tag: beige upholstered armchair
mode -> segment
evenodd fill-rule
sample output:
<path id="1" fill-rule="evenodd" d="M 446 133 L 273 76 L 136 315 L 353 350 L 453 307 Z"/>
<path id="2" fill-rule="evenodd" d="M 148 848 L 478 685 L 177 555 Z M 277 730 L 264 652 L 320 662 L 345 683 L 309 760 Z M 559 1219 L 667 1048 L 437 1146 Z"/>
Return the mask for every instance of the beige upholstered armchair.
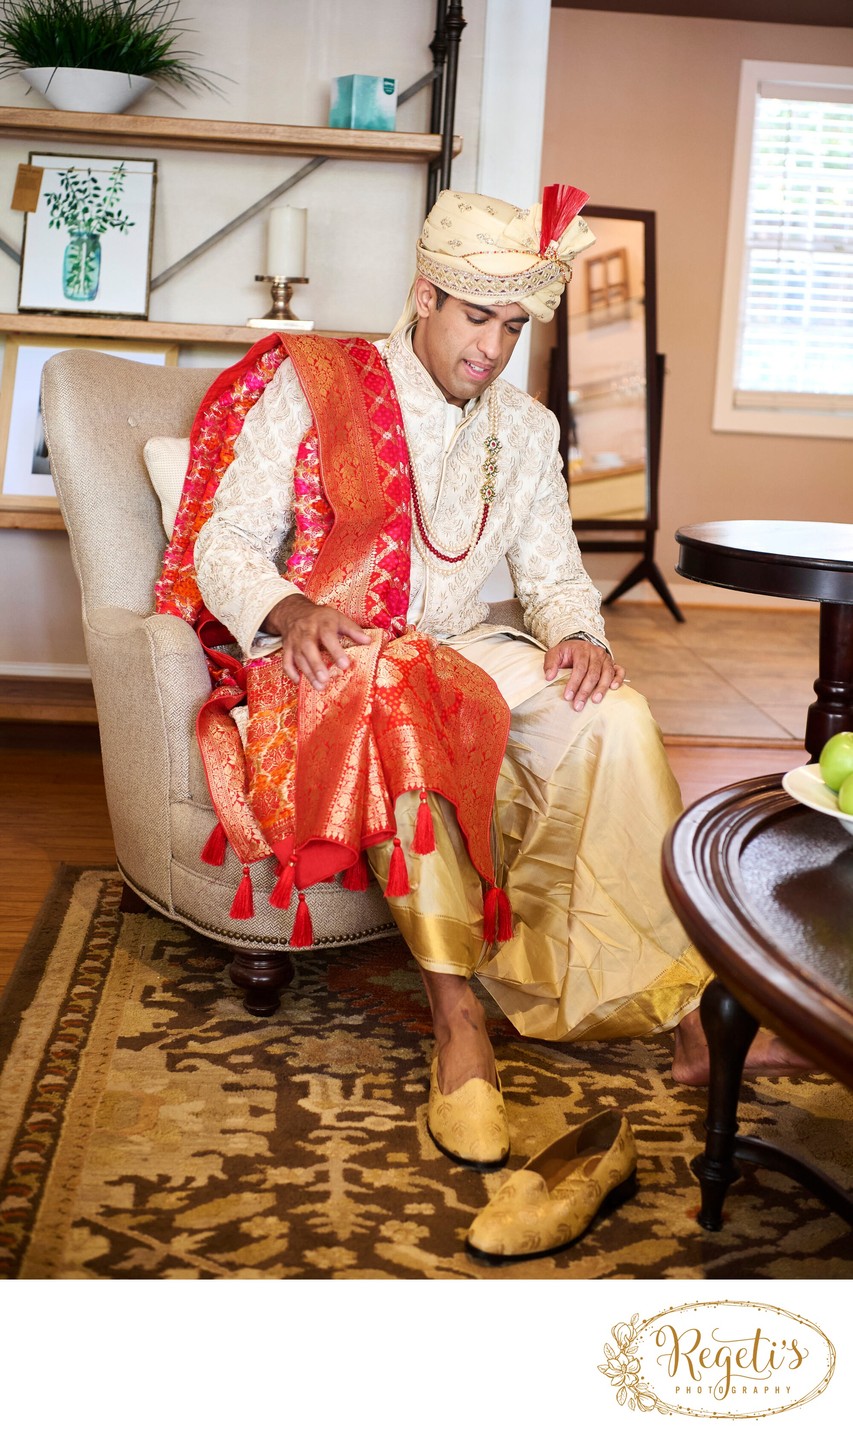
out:
<path id="1" fill-rule="evenodd" d="M 292 971 L 288 956 L 296 903 L 283 912 L 265 901 L 277 876 L 273 859 L 254 865 L 255 918 L 237 922 L 228 915 L 242 871 L 230 849 L 222 868 L 205 865 L 199 856 L 215 820 L 195 736 L 196 713 L 211 689 L 204 656 L 193 630 L 178 617 L 154 614 L 154 589 L 166 543 L 160 507 L 145 466 L 142 448 L 151 436 L 188 436 L 196 409 L 216 371 L 168 368 L 132 362 L 87 350 L 71 350 L 56 355 L 46 364 L 43 382 L 44 419 L 53 475 L 71 542 L 72 557 L 81 588 L 84 630 L 98 713 L 106 787 L 118 865 L 125 882 L 125 907 L 146 905 L 234 950 L 230 976 L 244 991 L 245 1007 L 254 1014 L 273 1013 Z M 311 905 L 315 947 L 358 943 L 395 929 L 387 905 L 375 882 L 364 893 L 348 892 L 335 882 L 313 888 Z"/>

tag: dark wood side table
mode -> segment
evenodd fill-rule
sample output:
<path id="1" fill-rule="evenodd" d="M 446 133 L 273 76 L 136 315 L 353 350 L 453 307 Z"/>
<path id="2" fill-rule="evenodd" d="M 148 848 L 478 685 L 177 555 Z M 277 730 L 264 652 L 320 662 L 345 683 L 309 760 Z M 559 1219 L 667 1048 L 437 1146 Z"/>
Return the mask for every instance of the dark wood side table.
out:
<path id="1" fill-rule="evenodd" d="M 676 572 L 685 577 L 731 590 L 820 602 L 819 674 L 814 686 L 817 698 L 808 711 L 804 746 L 815 760 L 828 738 L 838 731 L 853 728 L 853 524 L 742 520 L 694 525 L 680 529 L 675 536 L 681 548 Z M 763 644 L 761 625 L 756 624 L 756 647 Z"/>
<path id="2" fill-rule="evenodd" d="M 699 1224 L 713 1231 L 721 1226 L 723 1200 L 741 1162 L 785 1172 L 819 1196 L 829 1207 L 853 1225 L 853 1201 L 842 1189 L 799 1159 L 758 1139 L 737 1137 L 737 1103 L 745 1056 L 760 1023 L 764 1023 L 848 1086 L 853 1086 L 853 838 L 834 819 L 799 805 L 782 790 L 779 775 L 747 780 L 719 790 L 691 806 L 674 825 L 664 845 L 663 872 L 669 899 L 691 938 L 723 981 L 712 982 L 702 996 L 702 1019 L 710 1047 L 711 1067 L 705 1153 L 693 1163 L 703 1193 Z"/>
<path id="3" fill-rule="evenodd" d="M 718 977 L 704 993 L 700 1012 L 712 1055 L 705 1152 L 694 1165 L 702 1190 L 701 1225 L 714 1231 L 720 1227 L 723 1201 L 739 1160 L 785 1171 L 821 1196 L 832 1209 L 853 1223 L 853 1205 L 847 1195 L 798 1160 L 756 1140 L 737 1138 L 737 1106 L 745 1056 L 760 1022 L 767 1025 L 846 1083 L 853 1081 L 853 1014 L 851 1010 L 850 968 L 853 963 L 853 926 L 848 934 L 843 919 L 853 913 L 853 842 L 836 821 L 802 808 L 783 792 L 779 774 L 724 789 L 692 806 L 673 829 L 664 851 L 664 879 L 674 908 Z M 685 577 L 728 589 L 821 603 L 818 671 L 805 728 L 805 747 L 814 761 L 831 735 L 853 727 L 853 524 L 741 520 L 688 526 L 677 531 L 680 553 L 677 571 Z M 767 629 L 756 622 L 756 651 L 768 643 Z"/>

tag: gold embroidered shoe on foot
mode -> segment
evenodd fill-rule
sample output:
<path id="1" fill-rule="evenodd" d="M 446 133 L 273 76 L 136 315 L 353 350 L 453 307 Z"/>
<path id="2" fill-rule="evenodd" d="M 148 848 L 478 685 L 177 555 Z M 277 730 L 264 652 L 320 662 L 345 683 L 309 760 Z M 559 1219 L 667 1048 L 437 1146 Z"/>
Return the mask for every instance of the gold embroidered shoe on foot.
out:
<path id="1" fill-rule="evenodd" d="M 636 1147 L 630 1124 L 613 1109 L 593 1117 L 551 1143 L 511 1175 L 470 1226 L 466 1247 L 477 1257 L 496 1263 L 552 1254 L 574 1242 L 586 1230 L 598 1212 L 612 1209 L 636 1191 Z"/>
<path id="2" fill-rule="evenodd" d="M 497 1088 L 481 1078 L 472 1078 L 447 1096 L 441 1092 L 438 1077 L 438 1059 L 434 1058 L 431 1071 L 428 1111 L 428 1130 L 436 1146 L 447 1156 L 461 1163 L 482 1171 L 496 1170 L 505 1163 L 510 1151 L 508 1124 L 499 1079 Z"/>

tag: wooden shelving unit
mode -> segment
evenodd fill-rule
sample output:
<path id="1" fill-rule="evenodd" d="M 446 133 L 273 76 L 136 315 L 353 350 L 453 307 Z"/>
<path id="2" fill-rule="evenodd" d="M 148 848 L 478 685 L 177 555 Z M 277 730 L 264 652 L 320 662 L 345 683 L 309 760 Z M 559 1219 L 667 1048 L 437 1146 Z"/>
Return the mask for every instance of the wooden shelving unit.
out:
<path id="1" fill-rule="evenodd" d="M 100 114 L 42 108 L 0 107 L 0 140 L 31 140 L 44 149 L 60 144 L 105 146 L 118 144 L 151 149 L 168 149 L 251 155 L 314 157 L 406 163 L 437 163 L 442 158 L 442 134 L 352 130 L 142 115 Z M 18 313 L 0 315 L 0 334 L 111 340 L 166 342 L 184 344 L 250 346 L 266 332 L 253 326 L 180 323 L 86 316 Z M 63 531 L 63 519 L 56 509 L 35 503 L 30 508 L 0 507 L 0 527 Z M 343 330 L 317 330 L 312 333 L 333 337 L 348 337 Z M 461 138 L 453 136 L 452 155 L 460 154 Z M 365 339 L 381 338 L 380 334 L 366 334 Z"/>
<path id="2" fill-rule="evenodd" d="M 40 313 L 0 314 L 0 334 L 11 335 L 94 338 L 167 342 L 182 344 L 229 344 L 250 346 L 270 331 L 248 326 L 179 323 L 136 319 L 102 318 L 91 316 L 55 315 Z M 337 330 L 315 330 L 310 332 L 328 337 L 349 337 L 348 332 Z M 361 336 L 370 339 L 384 337 L 379 333 Z"/>
<path id="3" fill-rule="evenodd" d="M 442 137 L 438 134 L 352 130 L 142 115 L 104 114 L 36 108 L 5 108 L 0 108 L 0 138 L 37 140 L 48 143 L 102 144 L 109 142 L 143 147 L 252 154 L 405 162 L 436 160 L 441 155 Z M 453 156 L 461 153 L 461 138 L 453 136 Z"/>
<path id="4" fill-rule="evenodd" d="M 27 509 L 23 507 L 24 500 L 20 508 L 0 509 L 0 529 L 14 529 L 48 531 L 65 532 L 65 526 L 61 513 L 55 509 Z"/>
<path id="5" fill-rule="evenodd" d="M 29 139 L 51 145 L 57 143 L 92 144 L 119 143 L 135 146 L 241 154 L 273 155 L 423 163 L 439 160 L 442 148 L 441 134 L 351 130 L 143 115 L 99 114 L 43 108 L 0 107 L 0 139 Z M 250 345 L 265 332 L 252 326 L 192 324 L 68 315 L 0 314 L 0 333 L 175 342 L 179 344 L 219 344 Z M 313 332 L 339 338 L 346 331 L 326 330 Z M 453 156 L 462 150 L 461 138 L 453 137 Z"/>
<path id="6" fill-rule="evenodd" d="M 92 338 L 110 340 L 171 342 L 176 344 L 233 345 L 246 349 L 268 332 L 251 326 L 194 324 L 79 316 L 16 313 L 0 315 L 0 335 L 54 338 Z M 0 507 L 0 529 L 19 528 L 30 530 L 63 531 L 65 526 L 58 509 L 34 504 L 30 508 L 23 502 L 17 507 Z M 311 333 L 329 337 L 349 337 L 346 331 L 315 330 Z M 379 333 L 360 336 L 374 340 L 385 336 Z"/>

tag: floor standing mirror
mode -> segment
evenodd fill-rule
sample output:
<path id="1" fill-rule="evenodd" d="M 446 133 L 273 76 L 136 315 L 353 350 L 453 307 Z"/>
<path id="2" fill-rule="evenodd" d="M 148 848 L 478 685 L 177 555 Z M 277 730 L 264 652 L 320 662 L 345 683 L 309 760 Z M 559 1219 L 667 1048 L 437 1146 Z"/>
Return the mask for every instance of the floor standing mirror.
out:
<path id="1" fill-rule="evenodd" d="M 552 357 L 549 403 L 560 423 L 562 452 L 573 520 L 583 551 L 639 554 L 639 560 L 603 602 L 609 605 L 644 579 L 651 583 L 678 622 L 684 618 L 655 562 L 654 547 L 658 521 L 658 490 L 664 361 L 657 351 L 655 212 L 589 205 L 583 210 L 598 243 L 575 262 L 573 280 L 557 313 L 557 341 Z"/>

